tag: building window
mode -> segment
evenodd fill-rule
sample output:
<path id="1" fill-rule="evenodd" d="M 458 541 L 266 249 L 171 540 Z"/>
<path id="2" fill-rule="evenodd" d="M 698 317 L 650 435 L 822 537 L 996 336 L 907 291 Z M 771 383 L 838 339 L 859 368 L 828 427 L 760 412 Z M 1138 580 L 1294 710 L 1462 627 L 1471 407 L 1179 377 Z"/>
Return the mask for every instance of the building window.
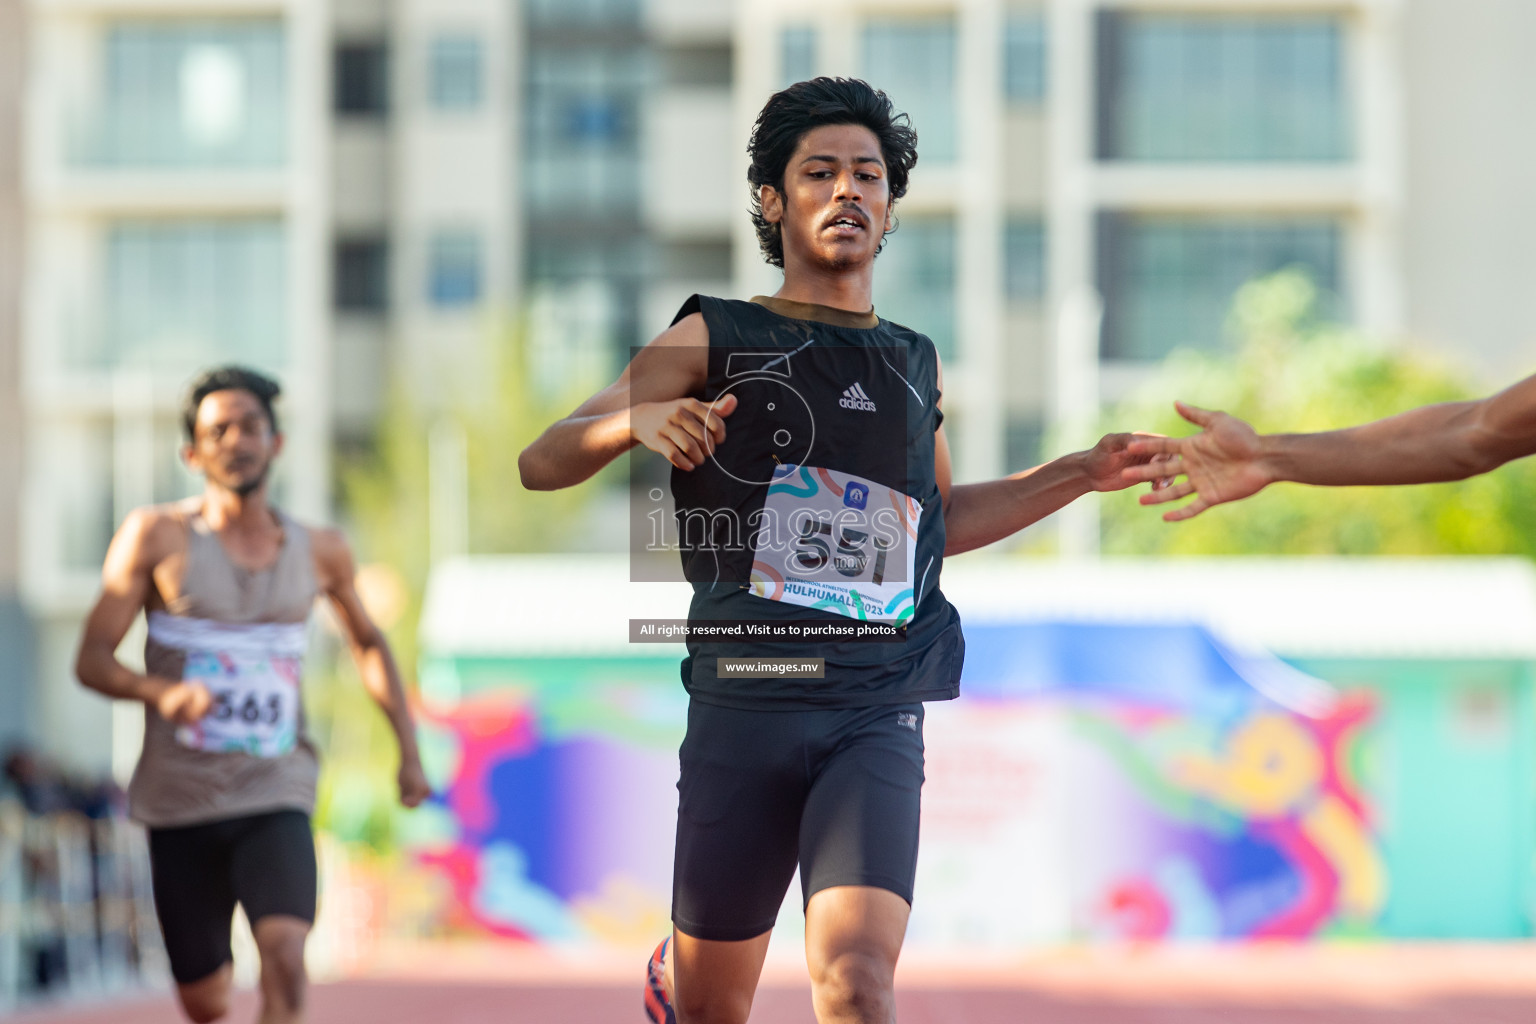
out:
<path id="1" fill-rule="evenodd" d="M 1223 344 L 1225 324 L 1235 292 L 1250 279 L 1293 266 L 1306 270 L 1319 290 L 1321 316 L 1342 316 L 1341 226 L 1331 217 L 1262 218 L 1143 216 L 1110 214 L 1100 222 L 1099 280 L 1105 299 L 1103 351 L 1107 358 L 1137 360 L 1161 359 L 1176 348 L 1214 349 Z"/>
<path id="2" fill-rule="evenodd" d="M 337 114 L 353 116 L 383 116 L 388 110 L 388 65 L 386 44 L 382 41 L 359 43 L 342 43 L 335 48 L 334 83 L 334 106 Z"/>
<path id="3" fill-rule="evenodd" d="M 54 565 L 67 572 L 99 572 L 116 524 L 113 422 L 107 419 L 75 420 L 52 427 L 46 437 L 37 437 L 39 461 L 71 466 L 70 474 L 49 474 L 44 483 L 50 528 L 55 532 Z"/>
<path id="4" fill-rule="evenodd" d="M 780 82 L 783 87 L 815 77 L 817 58 L 816 47 L 817 43 L 816 30 L 810 26 L 792 26 L 784 29 L 781 38 L 781 69 Z"/>
<path id="5" fill-rule="evenodd" d="M 953 357 L 956 331 L 956 232 L 953 218 L 945 216 L 902 217 L 898 230 L 890 235 L 887 245 L 877 259 L 874 277 L 874 300 L 877 313 L 882 317 L 927 335 L 933 340 L 942 358 L 947 360 Z"/>
<path id="6" fill-rule="evenodd" d="M 733 81 L 733 52 L 729 46 L 669 46 L 660 50 L 658 55 L 661 68 L 661 81 L 668 87 L 728 89 Z"/>
<path id="7" fill-rule="evenodd" d="M 919 136 L 922 161 L 949 163 L 957 157 L 956 28 L 953 18 L 871 20 L 864 30 L 863 47 L 865 78 L 876 87 L 887 92 L 898 110 L 909 114 Z"/>
<path id="8" fill-rule="evenodd" d="M 575 387 L 590 391 L 613 377 L 630 357 L 637 341 L 635 317 L 637 298 L 630 283 L 613 276 L 593 277 L 571 279 L 537 278 L 530 286 L 526 303 L 526 352 L 534 386 L 543 392 L 558 393 Z"/>
<path id="9" fill-rule="evenodd" d="M 527 120 L 528 139 L 526 170 L 530 204 L 535 215 L 547 212 L 565 219 L 636 213 L 639 205 L 639 106 L 646 83 L 643 53 L 637 47 L 548 47 L 530 51 Z"/>
<path id="10" fill-rule="evenodd" d="M 1013 472 L 1039 464 L 1043 460 L 1042 445 L 1045 438 L 1045 425 L 1038 414 L 1022 414 L 1010 413 L 1006 420 L 1004 444 L 1005 454 L 1005 465 Z"/>
<path id="11" fill-rule="evenodd" d="M 1004 63 L 1005 95 L 1009 101 L 1037 103 L 1045 97 L 1047 89 L 1047 52 L 1046 21 L 1043 13 L 1010 15 L 1006 21 L 1004 41 Z"/>
<path id="12" fill-rule="evenodd" d="M 71 124 L 71 152 L 76 163 L 100 166 L 187 167 L 264 167 L 280 165 L 286 156 L 287 107 L 285 38 L 281 23 L 274 20 L 218 19 L 183 23 L 158 19 L 114 24 L 106 32 L 101 101 L 87 109 Z"/>
<path id="13" fill-rule="evenodd" d="M 1344 25 L 1338 16 L 1314 15 L 1133 14 L 1108 12 L 1099 15 L 1099 156 L 1104 159 L 1206 161 L 1341 161 L 1351 157 Z"/>
<path id="14" fill-rule="evenodd" d="M 661 272 L 658 276 L 670 281 L 729 281 L 732 273 L 733 249 L 729 241 L 674 240 L 659 247 L 657 263 Z"/>
<path id="15" fill-rule="evenodd" d="M 336 243 L 334 268 L 335 306 L 339 311 L 372 313 L 383 312 L 388 306 L 388 275 L 387 242 L 381 238 L 340 240 Z"/>
<path id="16" fill-rule="evenodd" d="M 535 26 L 563 27 L 577 25 L 604 27 L 635 25 L 640 22 L 642 0 L 525 0 L 528 19 Z"/>
<path id="17" fill-rule="evenodd" d="M 641 322 L 641 299 L 649 281 L 680 271 L 698 269 L 697 257 L 708 255 L 684 245 L 678 253 L 635 230 L 614 230 L 612 226 L 590 225 L 573 232 L 554 220 L 536 224 L 530 232 L 528 276 L 540 305 L 536 319 L 546 326 L 553 321 L 580 323 L 583 331 L 596 331 L 609 349 L 611 368 L 616 372 L 630 359 L 634 347 L 648 342 L 658 328 Z M 546 335 L 541 344 L 559 344 Z"/>
<path id="18" fill-rule="evenodd" d="M 1043 301 L 1046 290 L 1046 259 L 1044 225 L 1039 218 L 1009 218 L 1004 231 L 1005 253 L 1004 269 L 1006 295 L 1011 302 L 1036 303 Z"/>
<path id="19" fill-rule="evenodd" d="M 78 355 L 95 367 L 132 366 L 189 372 L 199 365 L 233 359 L 279 369 L 286 363 L 288 314 L 283 225 L 276 219 L 234 219 L 226 220 L 135 220 L 113 223 L 106 235 L 104 329 Z"/>
<path id="20" fill-rule="evenodd" d="M 435 306 L 447 308 L 473 305 L 480 300 L 482 289 L 482 243 L 478 233 L 467 230 L 447 230 L 436 233 L 431 240 L 429 255 L 429 297 Z"/>
<path id="21" fill-rule="evenodd" d="M 35 432 L 31 440 L 33 457 L 42 465 L 68 465 L 73 472 L 48 474 L 41 482 L 38 495 L 48 528 L 38 530 L 37 541 L 49 536 L 50 567 L 64 573 L 98 575 L 111 539 L 126 509 L 125 499 L 159 504 L 179 500 L 202 491 L 202 481 L 180 459 L 179 452 L 185 441 L 179 418 L 155 415 L 141 435 L 136 428 L 126 437 L 117 432 L 112 416 L 76 417 L 50 424 L 48 430 Z M 283 478 L 281 462 L 274 477 L 274 485 Z M 131 490 L 127 496 L 116 490 L 124 483 Z"/>
<path id="22" fill-rule="evenodd" d="M 470 111 L 480 108 L 483 94 L 483 52 L 480 39 L 474 35 L 462 34 L 445 34 L 432 39 L 430 58 L 430 93 L 433 106 L 439 110 Z"/>

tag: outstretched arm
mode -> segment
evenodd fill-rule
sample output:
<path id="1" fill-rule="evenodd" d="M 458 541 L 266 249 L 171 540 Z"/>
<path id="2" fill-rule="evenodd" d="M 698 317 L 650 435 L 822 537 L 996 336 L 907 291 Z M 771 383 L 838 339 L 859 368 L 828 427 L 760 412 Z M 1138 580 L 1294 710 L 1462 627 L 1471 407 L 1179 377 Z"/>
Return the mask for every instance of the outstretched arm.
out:
<path id="1" fill-rule="evenodd" d="M 692 470 L 726 437 L 722 418 L 735 409 L 736 399 L 729 395 L 713 408 L 692 396 L 702 391 L 707 378 L 708 334 L 702 314 L 694 313 L 678 322 L 638 352 L 616 381 L 547 429 L 518 456 L 522 485 L 533 490 L 551 490 L 571 486 L 587 479 L 638 443 L 660 453 L 679 469 Z"/>
<path id="2" fill-rule="evenodd" d="M 1002 479 L 973 484 L 951 486 L 951 459 L 942 424 L 935 433 L 935 471 L 944 506 L 946 557 L 992 544 L 1050 515 L 1088 492 L 1120 490 L 1132 484 L 1122 479 L 1123 468 L 1161 460 L 1158 456 L 1131 454 L 1132 441 L 1149 435 L 1122 433 L 1106 435 L 1090 450 L 1072 453 Z M 939 368 L 939 384 L 942 389 L 942 367 Z"/>
<path id="3" fill-rule="evenodd" d="M 1191 437 L 1137 440 L 1130 448 L 1133 452 L 1168 455 L 1171 461 L 1155 470 L 1140 466 L 1123 471 L 1127 483 L 1168 475 L 1184 475 L 1184 481 L 1142 497 L 1142 504 L 1158 504 L 1194 495 L 1196 499 L 1163 515 L 1168 522 L 1187 519 L 1214 505 L 1248 497 L 1273 482 L 1288 481 L 1326 486 L 1414 484 L 1458 480 L 1487 472 L 1511 460 L 1536 453 L 1536 378 L 1535 374 L 1486 399 L 1425 406 L 1352 428 L 1320 433 L 1259 435 L 1245 422 L 1227 414 L 1176 403 L 1180 415 L 1205 429 Z"/>
<path id="4" fill-rule="evenodd" d="M 945 505 L 946 556 L 966 552 L 998 541 L 1054 513 L 1088 492 L 1119 490 L 1132 484 L 1123 480 L 1122 469 L 1154 458 L 1130 454 L 1130 447 L 1135 439 L 1149 435 L 1126 433 L 1107 434 L 1090 450 L 1066 454 L 1052 461 L 1002 479 L 951 487 Z M 1164 473 L 1158 472 L 1151 478 L 1154 482 Z"/>
<path id="5" fill-rule="evenodd" d="M 408 807 L 418 806 L 431 792 L 421 764 L 413 721 L 398 669 L 386 639 L 366 611 L 356 590 L 354 561 L 345 537 L 337 530 L 313 530 L 311 535 L 314 560 L 320 587 L 330 600 L 348 640 L 353 657 L 368 693 L 384 712 L 395 734 L 400 754 L 400 765 L 397 779 L 401 803 Z"/>

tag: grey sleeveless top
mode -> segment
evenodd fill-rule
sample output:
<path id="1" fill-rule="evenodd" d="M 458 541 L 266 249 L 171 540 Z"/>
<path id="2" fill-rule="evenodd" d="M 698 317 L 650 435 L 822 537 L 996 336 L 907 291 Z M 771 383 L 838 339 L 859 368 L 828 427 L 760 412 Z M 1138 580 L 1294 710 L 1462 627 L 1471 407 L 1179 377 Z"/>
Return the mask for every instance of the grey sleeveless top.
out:
<path id="1" fill-rule="evenodd" d="M 148 673 L 170 679 L 198 678 L 215 696 L 214 710 L 196 728 L 177 727 L 146 705 L 144 747 L 128 790 L 131 817 L 150 827 L 185 826 L 289 808 L 313 813 L 319 757 L 305 727 L 300 685 L 306 623 L 318 592 L 308 530 L 276 509 L 285 537 L 274 565 L 254 572 L 233 563 L 196 502 L 182 507 L 188 526 L 188 544 L 179 594 L 164 612 L 152 612 L 144 659 Z"/>

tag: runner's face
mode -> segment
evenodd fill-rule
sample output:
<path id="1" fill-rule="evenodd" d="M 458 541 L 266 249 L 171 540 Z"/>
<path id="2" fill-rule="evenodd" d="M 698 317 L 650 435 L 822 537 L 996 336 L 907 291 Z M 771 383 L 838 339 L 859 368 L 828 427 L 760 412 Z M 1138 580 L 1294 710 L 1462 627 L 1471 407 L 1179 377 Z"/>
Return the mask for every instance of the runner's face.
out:
<path id="1" fill-rule="evenodd" d="M 256 491 L 265 481 L 272 460 L 281 448 L 281 435 L 273 433 L 271 421 L 259 400 L 248 391 L 231 389 L 212 392 L 202 400 L 196 416 L 193 443 L 185 449 L 186 461 L 194 470 L 202 472 L 209 482 L 244 497 Z"/>
<path id="2" fill-rule="evenodd" d="M 889 183 L 879 141 L 873 132 L 861 125 L 823 125 L 805 133 L 784 170 L 784 196 L 765 187 L 764 216 L 781 225 L 786 267 L 796 261 L 807 261 L 826 270 L 843 271 L 871 262 L 890 223 Z"/>

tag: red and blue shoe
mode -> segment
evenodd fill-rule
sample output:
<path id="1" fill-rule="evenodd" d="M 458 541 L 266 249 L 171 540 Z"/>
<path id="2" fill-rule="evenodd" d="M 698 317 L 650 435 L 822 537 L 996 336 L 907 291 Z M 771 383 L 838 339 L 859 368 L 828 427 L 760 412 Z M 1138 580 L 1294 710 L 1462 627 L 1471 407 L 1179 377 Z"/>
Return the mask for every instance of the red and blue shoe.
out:
<path id="1" fill-rule="evenodd" d="M 665 989 L 665 958 L 670 938 L 662 940 L 648 961 L 647 978 L 643 996 L 644 1006 L 647 1017 L 654 1024 L 676 1024 L 676 1018 Z"/>

